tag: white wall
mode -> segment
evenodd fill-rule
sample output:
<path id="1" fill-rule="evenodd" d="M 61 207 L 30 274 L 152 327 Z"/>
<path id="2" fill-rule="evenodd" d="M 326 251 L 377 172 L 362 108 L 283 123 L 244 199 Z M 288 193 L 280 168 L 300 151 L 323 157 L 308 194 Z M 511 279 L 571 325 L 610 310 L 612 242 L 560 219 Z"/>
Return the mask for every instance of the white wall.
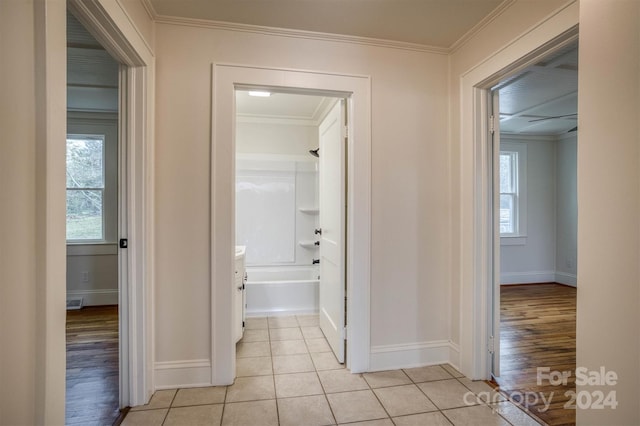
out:
<path id="1" fill-rule="evenodd" d="M 602 366 L 618 374 L 617 386 L 577 386 L 577 391 L 590 393 L 597 389 L 606 392 L 614 391 L 619 405 L 614 409 L 581 409 L 577 411 L 577 423 L 581 425 L 626 424 L 640 424 L 640 405 L 637 398 L 640 385 L 640 340 L 638 330 L 640 323 L 640 116 L 640 2 L 633 0 L 580 0 L 579 98 L 578 193 L 579 214 L 578 231 L 577 355 L 577 365 L 596 371 Z"/>
<path id="2" fill-rule="evenodd" d="M 556 248 L 556 202 L 555 198 L 556 174 L 556 145 L 554 139 L 546 138 L 525 137 L 514 139 L 505 135 L 501 137 L 501 143 L 522 144 L 526 146 L 526 210 L 526 236 L 517 239 L 519 244 L 509 245 L 516 238 L 501 238 L 501 283 L 506 284 L 545 282 L 553 282 L 555 278 Z"/>
<path id="3" fill-rule="evenodd" d="M 449 335 L 447 298 L 449 277 L 448 190 L 441 185 L 448 179 L 447 129 L 440 124 L 447 121 L 447 57 L 443 55 L 360 45 L 159 23 L 156 30 L 157 66 L 156 213 L 156 311 L 164 314 L 155 316 L 156 360 L 162 362 L 209 359 L 210 353 L 210 284 L 210 193 L 209 174 L 213 172 L 209 161 L 211 116 L 211 63 L 229 63 L 281 68 L 314 70 L 372 76 L 372 138 L 373 142 L 372 203 L 371 343 L 374 347 L 384 345 L 419 345 L 425 342 L 447 342 Z"/>
<path id="4" fill-rule="evenodd" d="M 556 189 L 556 260 L 555 264 L 556 282 L 571 285 L 577 285 L 577 243 L 578 213 L 577 198 L 578 194 L 577 187 L 577 135 L 574 131 L 556 142 L 556 176 L 557 180 Z"/>
<path id="5" fill-rule="evenodd" d="M 318 126 L 310 125 L 290 124 L 265 121 L 260 122 L 256 120 L 249 121 L 240 119 L 237 123 L 236 128 L 236 152 L 246 154 L 275 154 L 295 156 L 296 155 L 312 158 L 308 151 L 318 147 Z"/>

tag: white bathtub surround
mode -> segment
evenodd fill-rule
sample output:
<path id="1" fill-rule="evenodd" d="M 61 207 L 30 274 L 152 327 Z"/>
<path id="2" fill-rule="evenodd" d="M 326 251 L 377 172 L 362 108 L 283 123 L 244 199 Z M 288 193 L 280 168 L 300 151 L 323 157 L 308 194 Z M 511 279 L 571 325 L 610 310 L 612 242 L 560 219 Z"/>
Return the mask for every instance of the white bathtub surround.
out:
<path id="1" fill-rule="evenodd" d="M 318 313 L 319 291 L 318 267 L 312 263 L 318 256 L 317 236 L 313 232 L 318 226 L 318 183 L 317 160 L 311 156 L 278 155 L 272 154 L 238 154 L 236 166 L 236 244 L 246 245 L 246 262 L 248 279 L 246 285 L 246 316 L 255 316 L 290 314 Z"/>
<path id="2" fill-rule="evenodd" d="M 236 165 L 236 244 L 246 246 L 246 266 L 310 265 L 317 252 L 317 248 L 300 245 L 300 241 L 315 241 L 314 229 L 318 226 L 318 192 L 317 161 L 311 155 L 305 156 L 256 154 L 238 154 Z"/>

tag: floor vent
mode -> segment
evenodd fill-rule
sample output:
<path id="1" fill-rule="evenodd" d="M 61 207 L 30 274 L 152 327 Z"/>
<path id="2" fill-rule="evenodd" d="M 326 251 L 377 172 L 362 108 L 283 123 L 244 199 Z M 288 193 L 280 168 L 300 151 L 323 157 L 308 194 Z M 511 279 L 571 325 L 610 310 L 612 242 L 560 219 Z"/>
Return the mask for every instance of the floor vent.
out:
<path id="1" fill-rule="evenodd" d="M 67 299 L 66 306 L 67 306 L 67 310 L 78 310 L 82 308 L 83 302 L 83 298 L 81 297 L 79 298 L 75 298 Z"/>

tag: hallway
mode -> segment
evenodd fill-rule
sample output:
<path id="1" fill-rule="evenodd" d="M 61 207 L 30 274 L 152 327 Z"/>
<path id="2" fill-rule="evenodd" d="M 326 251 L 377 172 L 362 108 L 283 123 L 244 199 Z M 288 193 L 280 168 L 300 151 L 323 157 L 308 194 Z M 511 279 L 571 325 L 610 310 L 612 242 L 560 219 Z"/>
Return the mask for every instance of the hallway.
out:
<path id="1" fill-rule="evenodd" d="M 243 339 L 237 345 L 237 378 L 232 386 L 163 390 L 157 391 L 148 405 L 133 408 L 124 420 L 123 425 L 258 425 L 325 425 L 366 423 L 375 426 L 428 425 L 537 425 L 535 421 L 514 405 L 497 395 L 486 383 L 470 381 L 449 365 L 442 365 L 360 374 L 352 374 L 336 361 L 319 327 L 317 316 L 248 318 Z"/>

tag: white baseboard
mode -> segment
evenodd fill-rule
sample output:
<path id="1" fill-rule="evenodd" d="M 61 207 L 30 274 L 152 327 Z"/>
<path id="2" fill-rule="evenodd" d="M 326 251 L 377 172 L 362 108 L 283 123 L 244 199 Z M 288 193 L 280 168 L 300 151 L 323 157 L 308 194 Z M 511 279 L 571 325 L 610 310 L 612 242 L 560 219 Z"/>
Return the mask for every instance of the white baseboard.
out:
<path id="1" fill-rule="evenodd" d="M 509 272 L 505 272 L 501 273 L 501 285 L 522 284 L 529 284 L 542 283 L 555 282 L 575 287 L 577 286 L 577 275 L 558 271 L 530 271 L 528 272 L 519 272 L 515 273 Z"/>
<path id="2" fill-rule="evenodd" d="M 119 293 L 117 289 L 105 289 L 103 290 L 79 290 L 67 291 L 67 299 L 79 298 L 83 298 L 83 306 L 118 305 L 118 295 Z"/>
<path id="3" fill-rule="evenodd" d="M 207 359 L 199 360 L 176 361 L 156 362 L 154 365 L 155 390 L 182 388 L 187 387 L 196 387 L 211 386 L 212 375 L 211 368 L 211 362 Z"/>
<path id="4" fill-rule="evenodd" d="M 555 276 L 555 282 L 566 285 L 574 287 L 577 287 L 577 276 L 578 275 L 569 273 L 556 271 Z"/>
<path id="5" fill-rule="evenodd" d="M 451 359 L 452 351 L 458 359 L 459 357 L 459 347 L 448 340 L 435 341 L 410 344 L 391 345 L 375 346 L 371 348 L 370 366 L 369 371 L 380 371 L 427 366 L 446 363 L 459 364 L 456 359 L 454 363 Z"/>
<path id="6" fill-rule="evenodd" d="M 501 272 L 501 285 L 518 284 L 542 283 L 555 282 L 556 276 L 556 271 L 528 271 L 526 272 Z"/>

